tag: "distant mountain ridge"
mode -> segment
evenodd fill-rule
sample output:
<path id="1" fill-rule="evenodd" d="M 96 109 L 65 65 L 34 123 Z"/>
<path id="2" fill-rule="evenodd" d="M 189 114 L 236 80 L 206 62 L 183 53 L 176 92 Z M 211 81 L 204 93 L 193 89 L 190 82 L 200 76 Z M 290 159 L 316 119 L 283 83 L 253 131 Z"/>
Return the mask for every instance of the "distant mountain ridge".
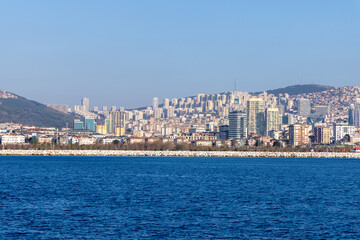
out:
<path id="1" fill-rule="evenodd" d="M 48 107 L 45 105 L 25 98 L 12 93 L 9 93 L 4 91 L 0 91 L 0 123 L 9 122 L 22 124 L 27 125 L 34 125 L 40 127 L 54 127 L 58 128 L 65 127 L 67 122 L 70 128 L 71 127 L 75 118 L 75 116 L 68 114 L 63 113 Z"/>
<path id="2" fill-rule="evenodd" d="M 330 90 L 335 88 L 336 87 L 322 85 L 314 84 L 306 84 L 302 85 L 294 85 L 282 88 L 275 89 L 265 91 L 269 94 L 272 94 L 278 96 L 276 95 L 288 93 L 290 95 L 296 95 L 306 93 L 312 93 L 325 91 Z M 259 94 L 263 92 L 261 92 L 256 92 L 252 94 Z"/>

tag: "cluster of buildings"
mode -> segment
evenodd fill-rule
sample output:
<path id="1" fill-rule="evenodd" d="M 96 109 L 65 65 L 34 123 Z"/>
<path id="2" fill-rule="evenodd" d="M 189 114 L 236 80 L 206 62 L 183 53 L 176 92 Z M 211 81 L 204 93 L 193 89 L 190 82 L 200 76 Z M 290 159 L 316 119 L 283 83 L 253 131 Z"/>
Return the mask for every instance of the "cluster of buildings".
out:
<path id="1" fill-rule="evenodd" d="M 258 94 L 237 91 L 215 94 L 200 94 L 191 97 L 178 99 L 170 99 L 166 98 L 160 103 L 158 98 L 153 98 L 151 106 L 139 109 L 126 110 L 115 106 L 90 109 L 90 102 L 88 98 L 83 98 L 80 105 L 75 106 L 73 110 L 65 105 L 47 105 L 62 112 L 73 112 L 77 116 L 72 129 L 54 129 L 44 132 L 53 142 L 67 144 L 77 143 L 81 145 L 100 143 L 111 143 L 115 140 L 125 143 L 143 143 L 157 141 L 176 143 L 191 143 L 199 146 L 246 145 L 307 146 L 311 145 L 350 144 L 355 145 L 360 143 L 360 87 L 343 87 L 331 89 L 321 92 L 295 95 L 283 94 L 275 95 L 265 92 Z M 31 128 L 25 131 L 23 127 L 12 132 L 13 135 L 24 135 L 26 141 L 32 137 L 36 137 L 38 142 L 45 141 L 40 138 L 45 134 L 39 132 L 35 133 Z M 12 142 L 5 137 L 3 142 Z M 12 134 L 1 134 L 7 136 Z"/>
<path id="2" fill-rule="evenodd" d="M 13 99 L 17 99 L 18 98 L 17 96 L 6 91 L 0 90 L 0 99 L 9 99 L 9 98 Z"/>

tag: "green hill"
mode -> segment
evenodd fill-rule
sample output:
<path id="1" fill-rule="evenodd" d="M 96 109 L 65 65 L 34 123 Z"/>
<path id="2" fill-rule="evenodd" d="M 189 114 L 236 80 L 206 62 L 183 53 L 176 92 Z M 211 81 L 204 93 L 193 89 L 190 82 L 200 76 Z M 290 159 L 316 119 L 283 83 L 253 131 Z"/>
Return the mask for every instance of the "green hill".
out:
<path id="1" fill-rule="evenodd" d="M 67 122 L 70 128 L 71 126 L 72 128 L 74 117 L 73 115 L 60 112 L 35 101 L 28 100 L 22 97 L 15 95 L 18 98 L 0 98 L 0 123 L 9 122 L 22 124 L 29 125 L 34 125 L 40 127 L 54 127 L 58 128 L 65 127 Z"/>
<path id="2" fill-rule="evenodd" d="M 289 86 L 284 88 L 280 88 L 266 91 L 268 94 L 272 94 L 276 95 L 288 93 L 290 95 L 296 95 L 306 93 L 312 93 L 324 91 L 334 89 L 334 87 L 321 85 L 313 84 L 305 84 L 303 85 L 297 85 Z M 262 92 L 258 92 L 254 94 L 258 94 Z"/>

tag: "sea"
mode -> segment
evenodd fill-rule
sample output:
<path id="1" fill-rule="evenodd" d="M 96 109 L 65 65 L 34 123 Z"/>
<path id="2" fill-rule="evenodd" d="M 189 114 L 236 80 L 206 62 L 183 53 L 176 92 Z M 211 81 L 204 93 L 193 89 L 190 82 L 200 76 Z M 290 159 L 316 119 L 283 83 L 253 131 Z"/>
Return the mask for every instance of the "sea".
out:
<path id="1" fill-rule="evenodd" d="M 0 161 L 0 239 L 360 239 L 360 160 L 352 159 L 243 158 L 169 157 L 107 157 L 1 156 Z"/>

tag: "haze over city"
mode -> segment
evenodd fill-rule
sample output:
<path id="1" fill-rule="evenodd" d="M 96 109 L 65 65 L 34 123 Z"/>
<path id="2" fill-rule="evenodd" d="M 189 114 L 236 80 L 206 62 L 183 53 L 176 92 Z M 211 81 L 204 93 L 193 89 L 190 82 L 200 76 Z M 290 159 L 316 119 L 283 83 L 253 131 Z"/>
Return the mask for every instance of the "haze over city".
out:
<path id="1" fill-rule="evenodd" d="M 311 83 L 335 86 L 357 85 L 359 78 L 359 44 L 360 2 L 350 1 L 196 1 L 145 1 L 140 3 L 133 1 L 0 1 L 1 43 L 0 68 L 1 89 L 9 91 L 40 102 L 71 105 L 78 104 L 81 97 L 91 98 L 91 105 L 123 106 L 129 108 L 151 105 L 152 97 L 165 98 L 177 98 L 195 95 L 199 93 L 215 93 L 233 90 L 235 80 L 239 91 L 259 91 L 303 83 Z"/>

